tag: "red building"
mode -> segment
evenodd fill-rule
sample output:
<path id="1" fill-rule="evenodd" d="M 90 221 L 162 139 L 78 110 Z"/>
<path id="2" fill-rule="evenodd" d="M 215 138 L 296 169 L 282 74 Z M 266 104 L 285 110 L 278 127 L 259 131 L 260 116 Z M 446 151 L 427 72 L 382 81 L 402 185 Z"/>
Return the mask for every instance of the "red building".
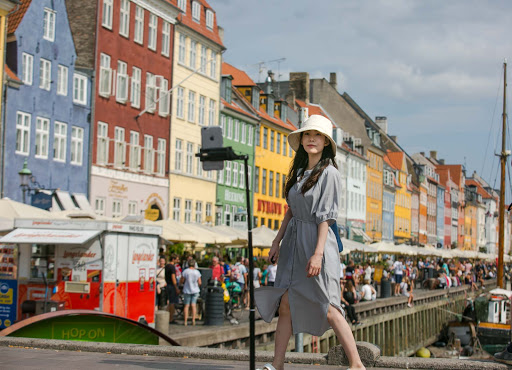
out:
<path id="1" fill-rule="evenodd" d="M 460 250 L 464 244 L 464 237 L 466 231 L 464 227 L 465 223 L 464 213 L 465 201 L 465 193 L 464 189 L 465 185 L 465 179 L 464 170 L 462 165 L 439 165 L 435 167 L 437 171 L 448 169 L 451 181 L 453 181 L 457 196 L 453 197 L 453 191 L 451 196 L 452 206 L 457 210 L 453 212 L 457 222 L 457 241 L 452 236 L 452 243 L 457 242 L 457 246 Z M 453 226 L 453 219 L 452 224 Z"/>
<path id="2" fill-rule="evenodd" d="M 170 100 L 167 91 L 172 86 L 174 25 L 180 10 L 169 1 L 158 1 L 100 0 L 96 1 L 68 0 L 67 4 L 70 23 L 78 53 L 77 66 L 93 74 L 93 108 L 91 116 L 91 141 L 92 159 L 90 177 L 90 200 L 97 214 L 113 217 L 144 214 L 146 218 L 154 220 L 168 217 L 170 110 Z"/>

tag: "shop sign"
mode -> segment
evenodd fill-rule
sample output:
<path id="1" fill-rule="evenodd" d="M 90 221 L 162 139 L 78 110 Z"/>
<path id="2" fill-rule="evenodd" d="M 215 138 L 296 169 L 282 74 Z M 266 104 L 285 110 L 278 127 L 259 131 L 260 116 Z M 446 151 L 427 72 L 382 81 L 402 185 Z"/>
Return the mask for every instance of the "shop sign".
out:
<path id="1" fill-rule="evenodd" d="M 52 195 L 50 194 L 46 194 L 42 192 L 39 192 L 31 196 L 31 205 L 38 208 L 46 210 L 50 209 L 52 206 Z"/>
<path id="2" fill-rule="evenodd" d="M 110 180 L 109 186 L 108 187 L 109 195 L 113 197 L 124 198 L 128 197 L 127 196 L 128 188 L 126 185 L 115 180 Z"/>
<path id="3" fill-rule="evenodd" d="M 158 209 L 147 208 L 145 211 L 145 219 L 152 221 L 157 221 L 160 215 L 160 210 Z"/>
<path id="4" fill-rule="evenodd" d="M 245 194 L 241 193 L 234 192 L 229 190 L 230 189 L 225 189 L 225 193 L 224 196 L 225 200 L 230 202 L 245 203 Z"/>
<path id="5" fill-rule="evenodd" d="M 257 211 L 269 214 L 282 214 L 282 211 L 283 205 L 279 203 L 262 200 L 258 200 Z"/>
<path id="6" fill-rule="evenodd" d="M 0 329 L 6 328 L 12 325 L 16 321 L 17 301 L 17 280 L 0 280 Z"/>

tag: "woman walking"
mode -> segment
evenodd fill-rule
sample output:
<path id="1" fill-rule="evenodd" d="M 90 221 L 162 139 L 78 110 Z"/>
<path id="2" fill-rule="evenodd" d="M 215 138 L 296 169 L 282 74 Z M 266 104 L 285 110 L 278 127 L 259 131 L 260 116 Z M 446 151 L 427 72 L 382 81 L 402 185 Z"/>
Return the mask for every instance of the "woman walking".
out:
<path id="1" fill-rule="evenodd" d="M 332 326 L 348 357 L 352 369 L 364 369 L 350 327 L 343 317 L 341 303 L 339 253 L 335 235 L 329 225 L 335 222 L 338 215 L 338 192 L 341 185 L 340 176 L 335 163 L 336 144 L 332 138 L 332 122 L 322 116 L 312 115 L 304 124 L 302 128 L 291 133 L 288 137 L 289 146 L 296 152 L 285 186 L 285 193 L 289 207 L 269 253 L 269 260 L 274 263 L 279 261 L 274 287 L 262 287 L 255 292 L 258 310 L 265 321 L 270 322 L 279 308 L 279 317 L 275 337 L 275 354 L 273 362 L 264 366 L 263 370 L 284 370 L 285 352 L 291 335 L 304 332 L 319 337 Z"/>

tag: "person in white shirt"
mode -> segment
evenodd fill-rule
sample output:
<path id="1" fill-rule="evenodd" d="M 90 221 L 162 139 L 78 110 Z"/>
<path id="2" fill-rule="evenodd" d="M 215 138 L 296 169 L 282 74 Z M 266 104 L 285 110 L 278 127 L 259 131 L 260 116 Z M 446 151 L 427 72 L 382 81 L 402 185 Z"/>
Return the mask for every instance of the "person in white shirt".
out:
<path id="1" fill-rule="evenodd" d="M 364 280 L 369 280 L 371 282 L 372 273 L 372 269 L 369 263 L 366 263 L 366 266 L 364 271 L 365 275 L 364 276 Z"/>
<path id="2" fill-rule="evenodd" d="M 188 319 L 189 307 L 193 308 L 192 309 L 192 325 L 196 326 L 195 325 L 196 314 L 197 310 L 196 303 L 199 296 L 200 290 L 199 286 L 202 284 L 201 279 L 201 274 L 195 267 L 196 263 L 194 259 L 188 259 L 189 267 L 183 271 L 181 279 L 181 283 L 183 284 L 184 302 L 184 325 L 187 326 L 188 324 Z"/>
<path id="3" fill-rule="evenodd" d="M 362 288 L 362 293 L 361 300 L 366 301 L 371 301 L 376 300 L 376 292 L 375 288 L 371 285 L 370 284 L 370 280 L 365 278 L 364 280 L 364 284 Z"/>
<path id="4" fill-rule="evenodd" d="M 346 266 L 340 259 L 340 281 L 344 281 L 345 279 L 345 270 Z"/>
<path id="5" fill-rule="evenodd" d="M 404 266 L 402 260 L 402 258 L 399 258 L 393 265 L 394 272 L 395 284 L 394 295 L 399 297 L 400 293 L 400 285 L 402 281 L 403 275 Z"/>
<path id="6" fill-rule="evenodd" d="M 276 277 L 277 269 L 277 263 L 274 263 L 268 267 L 268 274 L 267 276 L 268 286 L 274 286 L 275 281 Z"/>

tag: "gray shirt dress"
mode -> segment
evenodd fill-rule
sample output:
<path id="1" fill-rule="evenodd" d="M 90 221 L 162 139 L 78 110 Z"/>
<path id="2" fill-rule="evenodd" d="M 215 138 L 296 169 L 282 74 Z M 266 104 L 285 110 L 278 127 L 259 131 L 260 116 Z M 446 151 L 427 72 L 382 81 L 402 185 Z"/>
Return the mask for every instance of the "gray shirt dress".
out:
<path id="1" fill-rule="evenodd" d="M 324 169 L 318 180 L 317 184 L 303 195 L 300 189 L 312 171 L 305 171 L 303 178 L 299 179 L 289 192 L 287 200 L 293 216 L 289 222 L 282 240 L 279 255 L 277 273 L 274 287 L 262 287 L 255 290 L 255 300 L 259 313 L 266 322 L 271 322 L 279 305 L 282 296 L 287 290 L 289 301 L 293 333 L 309 333 L 315 336 L 320 336 L 331 327 L 327 320 L 327 312 L 330 304 L 343 313 L 340 304 L 340 272 L 339 253 L 336 238 L 331 228 L 328 229 L 328 234 L 325 245 L 320 275 L 308 278 L 306 268 L 308 261 L 315 251 L 317 242 L 318 226 L 321 222 L 327 221 L 331 224 L 336 221 L 338 214 L 338 194 L 341 184 L 340 174 L 334 166 L 330 165 Z"/>

